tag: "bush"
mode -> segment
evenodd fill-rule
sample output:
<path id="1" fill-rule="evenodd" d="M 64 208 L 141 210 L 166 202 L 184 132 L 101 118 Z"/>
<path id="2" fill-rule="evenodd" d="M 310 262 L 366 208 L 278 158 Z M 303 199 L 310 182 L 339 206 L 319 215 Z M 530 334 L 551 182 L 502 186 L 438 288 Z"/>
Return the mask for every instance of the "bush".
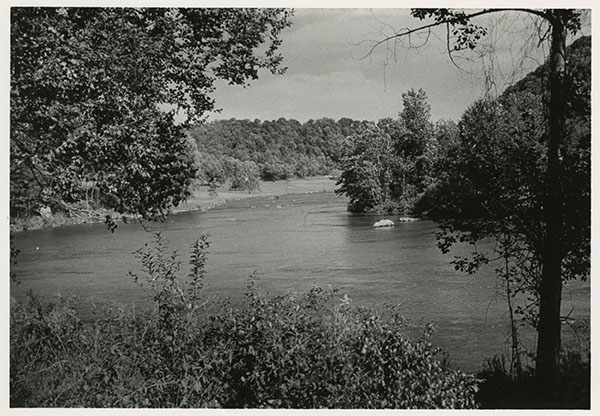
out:
<path id="1" fill-rule="evenodd" d="M 482 382 L 480 389 L 476 396 L 479 407 L 487 409 L 553 409 L 590 409 L 590 356 L 584 357 L 579 351 L 568 348 L 561 351 L 561 366 L 560 383 L 561 387 L 558 396 L 548 397 L 547 392 L 541 389 L 535 377 L 533 367 L 527 367 L 520 378 L 511 377 L 506 369 L 504 357 L 495 357 L 487 361 L 486 366 L 478 375 Z"/>
<path id="2" fill-rule="evenodd" d="M 340 298 L 338 290 L 315 288 L 306 293 L 269 296 L 259 293 L 253 276 L 242 306 L 234 309 L 226 302 L 200 303 L 198 295 L 202 292 L 206 241 L 202 238 L 192 249 L 192 270 L 187 279 L 180 278 L 177 254 L 168 254 L 160 236 L 155 243 L 139 252 L 146 282 L 152 282 L 157 308 L 143 316 L 136 316 L 117 308 L 105 310 L 95 322 L 82 323 L 68 301 L 45 306 L 34 297 L 11 308 L 11 367 L 10 372 L 11 406 L 159 407 L 350 408 L 474 408 L 477 379 L 451 368 L 439 359 L 441 351 L 429 343 L 430 327 L 417 340 L 407 336 L 407 323 L 393 307 L 381 314 L 370 308 L 353 307 L 348 296 Z"/>
<path id="3" fill-rule="evenodd" d="M 271 181 L 286 180 L 290 178 L 292 174 L 290 166 L 280 163 L 265 163 L 259 165 L 260 171 L 260 178 L 264 181 Z"/>

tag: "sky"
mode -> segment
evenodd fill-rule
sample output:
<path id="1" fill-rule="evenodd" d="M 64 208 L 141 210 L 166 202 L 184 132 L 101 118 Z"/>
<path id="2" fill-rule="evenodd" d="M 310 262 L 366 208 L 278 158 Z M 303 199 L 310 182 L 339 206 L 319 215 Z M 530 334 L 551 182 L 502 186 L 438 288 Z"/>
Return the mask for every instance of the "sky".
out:
<path id="1" fill-rule="evenodd" d="M 209 114 L 209 120 L 228 118 L 272 120 L 282 117 L 304 121 L 326 117 L 337 119 L 344 117 L 365 120 L 376 120 L 386 117 L 396 118 L 402 107 L 402 94 L 411 88 L 424 89 L 428 96 L 433 120 L 443 118 L 457 121 L 470 104 L 484 95 L 486 79 L 494 81 L 491 93 L 501 93 L 508 83 L 513 82 L 543 63 L 547 48 L 543 45 L 538 47 L 534 17 L 521 13 L 504 13 L 477 20 L 490 30 L 477 50 L 463 54 L 463 59 L 457 59 L 458 69 L 448 57 L 445 30 L 436 30 L 426 40 L 424 36 L 411 38 L 412 46 L 406 41 L 393 45 L 382 45 L 364 59 L 374 40 L 382 39 L 396 30 L 417 25 L 421 22 L 410 16 L 409 9 L 299 9 L 295 10 L 291 27 L 284 30 L 281 35 L 283 43 L 280 49 L 286 69 L 285 75 L 273 75 L 266 71 L 260 71 L 258 80 L 252 81 L 250 86 L 230 86 L 218 81 L 214 97 L 221 112 Z M 591 30 L 586 26 L 584 34 Z"/>

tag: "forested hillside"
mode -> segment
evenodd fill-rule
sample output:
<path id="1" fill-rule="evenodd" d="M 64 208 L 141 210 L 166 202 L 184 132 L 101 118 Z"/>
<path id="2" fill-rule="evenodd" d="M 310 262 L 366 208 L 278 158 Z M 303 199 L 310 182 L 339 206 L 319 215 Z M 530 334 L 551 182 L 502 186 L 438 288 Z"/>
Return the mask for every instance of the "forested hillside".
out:
<path id="1" fill-rule="evenodd" d="M 196 158 L 199 168 L 199 179 L 205 183 L 230 181 L 234 188 L 251 188 L 256 176 L 268 181 L 286 179 L 293 176 L 300 177 L 328 174 L 338 166 L 345 137 L 351 135 L 363 122 L 343 118 L 337 121 L 327 118 L 312 120 L 302 123 L 296 120 L 281 118 L 273 121 L 247 120 L 238 120 L 234 119 L 214 121 L 191 128 L 190 135 L 197 146 Z"/>
<path id="2" fill-rule="evenodd" d="M 574 41 L 567 49 L 567 65 L 571 79 L 575 79 L 581 82 L 586 82 L 588 86 L 591 81 L 590 73 L 591 65 L 591 36 L 583 36 Z M 506 89 L 503 95 L 505 97 L 512 93 L 521 92 L 526 91 L 536 95 L 541 95 L 546 92 L 545 84 L 549 76 L 548 64 L 543 64 L 522 79 Z M 580 98 L 587 97 L 589 100 L 589 94 L 580 94 Z"/>

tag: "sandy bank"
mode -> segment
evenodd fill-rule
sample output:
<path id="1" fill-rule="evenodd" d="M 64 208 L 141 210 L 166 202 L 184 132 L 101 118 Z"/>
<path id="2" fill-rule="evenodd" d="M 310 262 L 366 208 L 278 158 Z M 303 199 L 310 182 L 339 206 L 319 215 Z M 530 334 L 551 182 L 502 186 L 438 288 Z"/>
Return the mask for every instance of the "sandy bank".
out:
<path id="1" fill-rule="evenodd" d="M 247 191 L 230 191 L 220 188 L 217 189 L 217 195 L 210 195 L 208 186 L 202 186 L 195 189 L 190 197 L 185 203 L 173 209 L 173 213 L 198 210 L 202 211 L 225 204 L 229 201 L 245 199 L 256 197 L 280 196 L 290 194 L 298 194 L 320 192 L 333 192 L 335 187 L 335 180 L 332 180 L 325 176 L 273 182 L 261 182 L 259 190 L 250 193 Z"/>

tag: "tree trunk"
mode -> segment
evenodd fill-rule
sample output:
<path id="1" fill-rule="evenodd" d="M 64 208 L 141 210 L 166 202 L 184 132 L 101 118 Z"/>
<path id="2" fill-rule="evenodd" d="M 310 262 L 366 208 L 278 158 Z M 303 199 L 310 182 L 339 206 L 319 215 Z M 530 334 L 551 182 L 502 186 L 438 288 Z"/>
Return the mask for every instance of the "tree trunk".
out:
<path id="1" fill-rule="evenodd" d="M 560 312 L 562 285 L 561 274 L 562 252 L 561 246 L 562 206 L 562 197 L 560 187 L 560 166 L 559 147 L 564 133 L 565 115 L 565 98 L 564 94 L 566 41 L 566 32 L 565 21 L 560 10 L 553 10 L 550 20 L 552 27 L 550 58 L 550 72 L 549 133 L 546 190 L 544 205 L 545 239 L 542 257 L 543 265 L 540 287 L 540 306 L 538 328 L 538 339 L 536 365 L 536 379 L 550 397 L 555 397 L 559 386 L 559 370 L 561 327 Z"/>

